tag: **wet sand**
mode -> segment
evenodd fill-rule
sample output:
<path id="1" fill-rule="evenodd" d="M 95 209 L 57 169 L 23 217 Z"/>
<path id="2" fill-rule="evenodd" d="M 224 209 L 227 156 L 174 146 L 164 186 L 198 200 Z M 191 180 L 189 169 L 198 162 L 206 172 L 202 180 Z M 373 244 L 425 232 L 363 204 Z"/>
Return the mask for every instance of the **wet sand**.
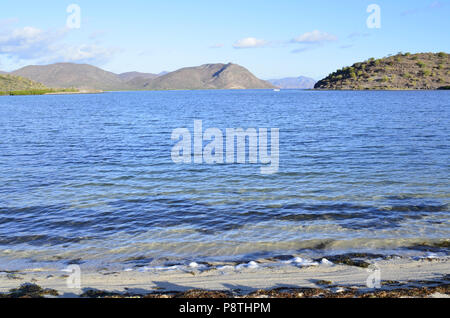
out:
<path id="1" fill-rule="evenodd" d="M 203 270 L 197 269 L 145 271 L 134 270 L 124 271 L 113 271 L 105 269 L 101 271 L 82 271 L 81 280 L 81 288 L 68 288 L 67 284 L 68 274 L 59 270 L 38 269 L 16 272 L 0 272 L 0 291 L 5 298 L 10 292 L 25 283 L 30 283 L 41 287 L 40 292 L 35 285 L 27 285 L 21 290 L 16 290 L 14 296 L 27 296 L 27 288 L 42 296 L 51 297 L 189 297 L 197 298 L 212 297 L 449 297 L 450 265 L 448 258 L 417 259 L 395 258 L 377 261 L 376 265 L 379 270 L 380 288 L 368 288 L 367 282 L 370 275 L 374 275 L 374 269 L 342 264 L 310 266 L 295 266 L 291 264 L 280 266 L 271 266 L 270 262 L 256 268 L 243 267 L 238 270 L 234 267 L 225 267 Z"/>

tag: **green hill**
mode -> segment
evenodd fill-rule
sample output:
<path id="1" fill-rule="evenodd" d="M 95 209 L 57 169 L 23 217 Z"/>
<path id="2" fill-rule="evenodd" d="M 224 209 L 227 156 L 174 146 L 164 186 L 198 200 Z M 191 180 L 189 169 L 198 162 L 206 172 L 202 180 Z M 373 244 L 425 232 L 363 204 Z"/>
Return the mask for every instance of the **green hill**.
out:
<path id="1" fill-rule="evenodd" d="M 23 77 L 3 74 L 0 74 L 0 92 L 22 91 L 35 90 L 45 90 L 48 88 L 42 84 L 28 79 Z"/>
<path id="2" fill-rule="evenodd" d="M 399 89 L 439 89 L 450 85 L 450 55 L 446 53 L 442 52 L 440 53 L 417 53 L 419 54 L 402 53 L 380 59 L 370 59 L 364 62 L 356 63 L 349 67 L 345 67 L 331 74 L 327 77 L 318 82 L 315 86 L 316 89 L 349 90 L 382 89 L 380 90 Z"/>

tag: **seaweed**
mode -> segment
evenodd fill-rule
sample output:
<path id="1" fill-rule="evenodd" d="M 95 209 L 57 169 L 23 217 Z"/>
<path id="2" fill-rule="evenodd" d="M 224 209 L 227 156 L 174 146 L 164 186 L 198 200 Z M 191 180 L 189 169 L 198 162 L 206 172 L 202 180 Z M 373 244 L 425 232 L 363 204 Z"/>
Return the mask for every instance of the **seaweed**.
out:
<path id="1" fill-rule="evenodd" d="M 2 294 L 3 298 L 7 297 L 8 298 L 43 298 L 47 296 L 59 296 L 59 294 L 56 290 L 52 289 L 45 289 L 38 285 L 31 283 L 25 283 L 20 286 L 20 287 L 15 289 L 11 289 L 9 293 L 7 294 Z"/>

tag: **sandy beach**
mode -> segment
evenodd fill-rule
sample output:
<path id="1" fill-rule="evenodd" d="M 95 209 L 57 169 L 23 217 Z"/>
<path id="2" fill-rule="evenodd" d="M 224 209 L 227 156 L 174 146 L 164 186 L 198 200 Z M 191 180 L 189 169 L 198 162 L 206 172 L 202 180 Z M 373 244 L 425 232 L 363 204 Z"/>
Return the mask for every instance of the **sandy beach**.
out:
<path id="1" fill-rule="evenodd" d="M 315 296 L 339 297 L 343 295 L 354 297 L 371 295 L 375 297 L 405 296 L 430 297 L 449 297 L 449 284 L 450 264 L 447 257 L 441 258 L 424 258 L 420 259 L 396 258 L 372 262 L 377 268 L 380 280 L 379 288 L 369 288 L 367 284 L 369 277 L 376 275 L 373 265 L 367 268 L 325 262 L 310 266 L 299 266 L 294 263 L 281 265 L 270 261 L 235 266 L 228 265 L 204 269 L 199 264 L 197 269 L 195 265 L 175 269 L 130 269 L 119 271 L 104 270 L 96 271 L 81 271 L 80 288 L 69 288 L 67 282 L 69 277 L 67 273 L 60 270 L 36 269 L 17 272 L 0 272 L 0 292 L 4 295 L 25 283 L 34 284 L 42 288 L 52 290 L 49 297 L 68 297 L 147 296 L 170 297 L 182 292 L 186 297 L 195 290 L 195 297 L 212 297 L 219 291 L 228 297 L 240 297 L 244 296 L 257 297 L 285 297 L 289 294 L 279 294 L 283 291 L 294 294 L 299 297 Z M 300 292 L 304 288 L 308 293 Z"/>

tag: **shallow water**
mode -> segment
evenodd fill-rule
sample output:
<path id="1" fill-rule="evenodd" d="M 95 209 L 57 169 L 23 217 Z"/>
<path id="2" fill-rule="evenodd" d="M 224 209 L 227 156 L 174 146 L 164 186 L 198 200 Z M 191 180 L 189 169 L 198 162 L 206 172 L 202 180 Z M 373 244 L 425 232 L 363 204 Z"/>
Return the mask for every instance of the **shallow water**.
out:
<path id="1" fill-rule="evenodd" d="M 402 251 L 421 243 L 431 244 L 449 239 L 450 193 L 450 93 L 445 91 L 356 92 L 292 91 L 263 91 L 211 91 L 121 92 L 96 95 L 32 96 L 0 97 L 0 265 L 7 268 L 44 264 L 50 265 L 75 260 L 96 266 L 140 260 L 151 261 L 176 259 L 199 260 L 229 260 L 289 253 L 335 253 L 352 250 L 379 251 Z M 203 128 L 280 128 L 280 168 L 276 175 L 261 175 L 259 165 L 244 164 L 200 165 L 175 165 L 171 159 L 171 131 L 184 126 L 193 131 L 194 119 L 203 119 Z"/>

